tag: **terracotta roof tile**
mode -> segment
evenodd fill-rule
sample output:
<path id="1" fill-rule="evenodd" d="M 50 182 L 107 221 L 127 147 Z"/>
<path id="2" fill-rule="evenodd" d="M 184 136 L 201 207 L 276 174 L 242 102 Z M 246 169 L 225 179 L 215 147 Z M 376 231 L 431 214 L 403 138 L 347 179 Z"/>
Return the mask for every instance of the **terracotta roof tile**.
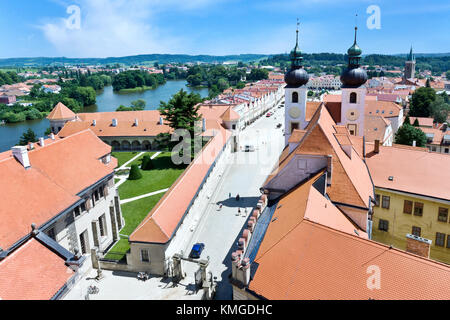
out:
<path id="1" fill-rule="evenodd" d="M 36 240 L 31 239 L 14 252 L 0 263 L 0 298 L 4 300 L 49 300 L 55 295 L 74 274 L 74 271 L 69 268 L 65 265 L 64 260 L 51 251 Z"/>
<path id="2" fill-rule="evenodd" d="M 256 261 L 259 266 L 248 288 L 255 293 L 271 300 L 322 300 L 335 299 L 339 300 L 398 299 L 450 299 L 450 268 L 446 265 L 395 249 L 391 249 L 387 246 L 324 226 L 311 221 L 304 220 L 300 224 L 287 226 L 278 242 L 263 254 L 258 254 Z M 375 290 L 368 287 L 367 282 L 371 274 L 369 266 L 376 266 L 380 268 L 381 274 L 381 290 Z M 267 241 L 273 242 L 271 228 L 277 221 L 270 224 L 261 246 L 264 247 Z"/>
<path id="3" fill-rule="evenodd" d="M 2 210 L 0 210 L 0 247 L 7 249 L 29 232 L 31 223 L 35 223 L 39 226 L 80 200 L 77 194 L 90 186 L 102 178 L 113 172 L 116 160 L 107 165 L 102 164 L 98 159 L 111 152 L 111 147 L 105 144 L 89 130 L 87 130 L 61 140 L 56 141 L 44 147 L 40 147 L 28 153 L 31 165 L 27 170 L 7 151 L 8 157 L 0 159 L 0 191 L 2 203 Z"/>
<path id="4" fill-rule="evenodd" d="M 450 156 L 443 154 L 420 151 L 408 148 L 390 147 L 385 147 L 381 146 L 379 154 L 370 153 L 367 157 L 367 164 L 370 170 L 375 186 L 395 190 L 443 199 L 450 200 L 450 167 Z M 391 175 L 393 177 L 393 181 L 388 180 Z"/>
<path id="5" fill-rule="evenodd" d="M 65 120 L 74 119 L 76 116 L 74 112 L 70 110 L 70 109 L 60 102 L 54 107 L 54 108 L 51 113 L 47 116 L 47 119 L 52 120 Z"/>

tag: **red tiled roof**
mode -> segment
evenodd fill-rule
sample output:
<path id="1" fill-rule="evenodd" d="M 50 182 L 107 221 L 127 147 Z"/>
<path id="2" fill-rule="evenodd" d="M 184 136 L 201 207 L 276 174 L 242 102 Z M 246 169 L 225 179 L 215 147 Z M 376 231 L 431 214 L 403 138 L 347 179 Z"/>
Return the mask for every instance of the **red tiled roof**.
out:
<path id="1" fill-rule="evenodd" d="M 387 147 L 381 146 L 379 154 L 371 153 L 367 155 L 366 161 L 371 173 L 375 186 L 379 187 L 427 196 L 450 200 L 450 162 L 450 158 L 448 155 L 430 152 L 419 151 L 411 148 Z M 389 176 L 393 176 L 393 181 L 389 181 Z"/>
<path id="2" fill-rule="evenodd" d="M 55 295 L 74 274 L 74 271 L 66 266 L 63 259 L 58 256 L 40 243 L 36 239 L 31 239 L 2 261 L 0 261 L 0 299 L 7 300 L 49 300 Z"/>
<path id="3" fill-rule="evenodd" d="M 102 164 L 98 159 L 111 152 L 111 147 L 105 144 L 89 130 L 87 130 L 61 140 L 57 140 L 43 147 L 36 146 L 35 150 L 28 152 L 31 166 L 27 171 L 8 151 L 6 157 L 0 157 L 0 193 L 2 197 L 2 203 L 0 213 L 0 247 L 7 249 L 30 231 L 30 224 L 35 223 L 39 226 L 72 205 L 80 199 L 77 194 L 92 185 L 112 172 L 118 161 L 113 158 L 109 165 Z"/>
<path id="4" fill-rule="evenodd" d="M 201 184 L 212 164 L 231 135 L 230 131 L 222 130 L 220 134 L 214 137 L 205 147 L 200 154 L 190 165 L 166 193 L 163 197 L 136 229 L 129 237 L 129 242 L 167 243 L 172 236 Z"/>
<path id="5" fill-rule="evenodd" d="M 363 300 L 374 299 L 383 300 L 406 299 L 450 299 L 450 268 L 446 265 L 399 250 L 347 233 L 330 228 L 311 221 L 304 220 L 300 223 L 286 225 L 283 232 L 276 232 L 279 241 L 269 248 L 266 243 L 273 243 L 272 231 L 278 220 L 269 225 L 261 247 L 268 249 L 259 251 L 255 261 L 259 266 L 248 288 L 259 295 L 271 300 Z M 372 283 L 370 278 L 374 273 L 372 268 L 380 268 L 380 289 L 370 288 L 366 283 Z"/>
<path id="6" fill-rule="evenodd" d="M 51 113 L 47 116 L 47 119 L 52 120 L 65 120 L 74 119 L 76 116 L 74 112 L 70 110 L 70 109 L 60 102 L 54 107 L 54 108 Z"/>

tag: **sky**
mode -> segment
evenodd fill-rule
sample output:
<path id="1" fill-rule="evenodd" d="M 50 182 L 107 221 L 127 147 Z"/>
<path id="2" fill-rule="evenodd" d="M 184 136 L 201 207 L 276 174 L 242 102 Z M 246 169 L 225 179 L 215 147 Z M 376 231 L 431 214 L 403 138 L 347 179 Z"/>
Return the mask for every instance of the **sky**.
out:
<path id="1" fill-rule="evenodd" d="M 221 55 L 251 53 L 270 54 L 289 52 L 295 44 L 297 17 L 300 21 L 300 49 L 308 53 L 332 52 L 343 53 L 353 44 L 354 26 L 358 25 L 358 43 L 363 50 L 363 54 L 390 54 L 407 53 L 412 45 L 416 53 L 450 53 L 450 2 L 440 0 L 220 0 L 1 0 L 0 7 L 0 58 L 25 57 L 112 57 L 152 53 Z"/>

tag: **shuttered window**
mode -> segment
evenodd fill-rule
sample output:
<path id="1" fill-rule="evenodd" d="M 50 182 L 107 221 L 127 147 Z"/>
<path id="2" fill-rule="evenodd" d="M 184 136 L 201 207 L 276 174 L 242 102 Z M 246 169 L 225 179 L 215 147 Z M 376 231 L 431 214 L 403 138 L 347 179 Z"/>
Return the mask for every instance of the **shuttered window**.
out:
<path id="1" fill-rule="evenodd" d="M 418 216 L 422 216 L 423 214 L 423 207 L 424 207 L 423 203 L 417 202 L 415 202 L 414 205 L 414 215 Z"/>
<path id="2" fill-rule="evenodd" d="M 404 200 L 404 206 L 403 213 L 410 214 L 412 214 L 413 202 L 408 200 Z"/>
<path id="3" fill-rule="evenodd" d="M 447 222 L 448 218 L 448 209 L 446 208 L 439 207 L 438 214 L 438 220 L 442 222 Z"/>
<path id="4" fill-rule="evenodd" d="M 389 209 L 390 207 L 390 197 L 388 196 L 382 196 L 382 208 Z"/>
<path id="5" fill-rule="evenodd" d="M 436 235 L 436 246 L 444 247 L 445 243 L 445 241 L 446 235 L 442 233 L 437 232 Z"/>

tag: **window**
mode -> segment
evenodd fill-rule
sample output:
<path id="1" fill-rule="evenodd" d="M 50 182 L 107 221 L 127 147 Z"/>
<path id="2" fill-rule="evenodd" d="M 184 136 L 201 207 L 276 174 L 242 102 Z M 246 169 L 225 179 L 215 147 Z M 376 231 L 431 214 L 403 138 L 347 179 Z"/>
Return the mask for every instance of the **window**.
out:
<path id="1" fill-rule="evenodd" d="M 48 230 L 48 236 L 54 240 L 56 241 L 56 237 L 55 230 L 54 228 L 50 228 L 52 229 Z"/>
<path id="2" fill-rule="evenodd" d="M 102 237 L 107 236 L 106 229 L 106 220 L 105 215 L 102 215 L 99 219 L 99 224 L 100 234 Z"/>
<path id="3" fill-rule="evenodd" d="M 375 194 L 376 202 L 375 207 L 380 207 L 380 195 L 379 194 Z"/>
<path id="4" fill-rule="evenodd" d="M 414 205 L 414 215 L 418 216 L 422 216 L 423 214 L 423 203 L 417 202 L 415 202 Z"/>
<path id="5" fill-rule="evenodd" d="M 438 221 L 445 222 L 447 222 L 448 218 L 448 210 L 447 208 L 443 208 L 439 207 L 438 214 Z"/>
<path id="6" fill-rule="evenodd" d="M 388 231 L 389 223 L 389 221 L 381 219 L 379 221 L 379 230 L 384 231 Z"/>
<path id="7" fill-rule="evenodd" d="M 80 233 L 80 238 L 81 250 L 82 254 L 86 254 L 87 252 L 86 239 L 87 241 L 86 237 L 86 233 L 87 233 L 86 231 L 81 234 Z"/>
<path id="8" fill-rule="evenodd" d="M 103 187 L 101 187 L 97 190 L 99 190 L 100 197 L 104 197 L 104 192 Z"/>
<path id="9" fill-rule="evenodd" d="M 147 262 L 151 261 L 149 259 L 149 255 L 148 250 L 142 249 L 141 250 L 141 261 L 143 262 Z"/>
<path id="10" fill-rule="evenodd" d="M 299 99 L 298 93 L 297 92 L 293 92 L 292 95 L 292 103 L 298 103 Z"/>
<path id="11" fill-rule="evenodd" d="M 408 200 L 404 200 L 404 204 L 403 213 L 410 214 L 412 214 L 413 202 Z"/>
<path id="12" fill-rule="evenodd" d="M 382 196 L 382 208 L 389 209 L 390 207 L 390 197 L 388 196 Z"/>
<path id="13" fill-rule="evenodd" d="M 448 235 L 447 238 L 447 248 L 450 248 L 450 235 Z"/>
<path id="14" fill-rule="evenodd" d="M 419 227 L 413 226 L 412 229 L 412 234 L 419 237 L 421 236 L 421 228 Z"/>
<path id="15" fill-rule="evenodd" d="M 350 101 L 348 101 L 352 104 L 356 104 L 357 102 L 357 94 L 354 92 L 353 91 L 350 95 Z"/>
<path id="16" fill-rule="evenodd" d="M 295 122 L 293 123 L 291 123 L 291 134 L 294 130 L 298 130 L 299 128 L 299 123 Z"/>
<path id="17" fill-rule="evenodd" d="M 444 150 L 445 153 L 449 153 L 449 148 L 445 148 L 445 152 Z"/>
<path id="18" fill-rule="evenodd" d="M 355 124 L 348 124 L 348 126 L 347 127 L 351 135 L 357 135 L 357 125 Z"/>
<path id="19" fill-rule="evenodd" d="M 436 246 L 444 247 L 445 243 L 445 237 L 446 235 L 442 233 L 437 232 L 436 235 Z"/>
<path id="20" fill-rule="evenodd" d="M 74 213 L 75 217 L 77 217 L 81 215 L 82 213 L 86 211 L 86 204 L 84 201 L 82 204 L 74 209 Z"/>

